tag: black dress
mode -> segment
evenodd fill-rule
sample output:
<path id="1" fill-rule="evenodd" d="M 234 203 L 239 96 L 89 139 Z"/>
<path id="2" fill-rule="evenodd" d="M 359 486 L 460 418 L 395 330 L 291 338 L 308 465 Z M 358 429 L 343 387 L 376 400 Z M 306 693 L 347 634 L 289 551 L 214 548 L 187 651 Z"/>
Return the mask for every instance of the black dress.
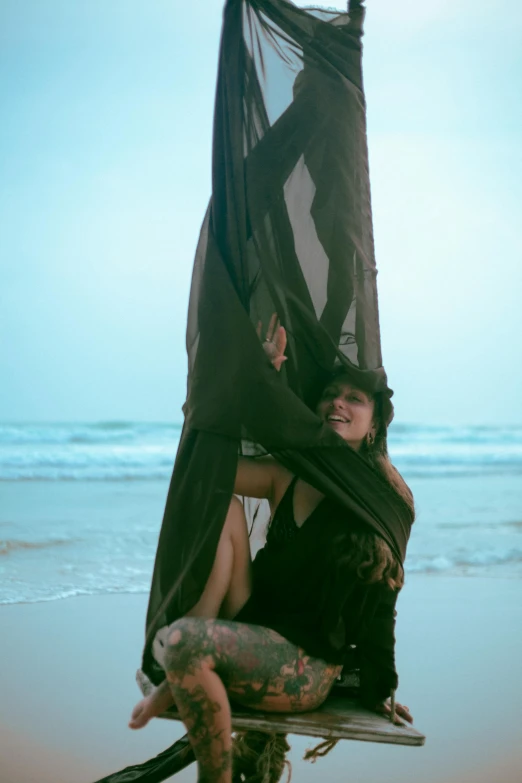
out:
<path id="1" fill-rule="evenodd" d="M 300 527 L 296 526 L 293 510 L 293 498 L 297 478 L 295 476 L 278 506 L 269 527 L 265 548 L 258 552 L 253 564 L 253 590 L 249 600 L 234 619 L 239 622 L 261 625 L 273 629 L 291 642 L 303 648 L 310 655 L 334 664 L 356 665 L 360 672 L 360 698 L 368 707 L 387 698 L 398 683 L 394 658 L 395 639 L 394 635 L 396 592 L 381 584 L 364 586 L 353 572 L 339 564 L 340 556 L 347 545 L 347 532 L 351 527 L 345 511 L 325 497 Z"/>

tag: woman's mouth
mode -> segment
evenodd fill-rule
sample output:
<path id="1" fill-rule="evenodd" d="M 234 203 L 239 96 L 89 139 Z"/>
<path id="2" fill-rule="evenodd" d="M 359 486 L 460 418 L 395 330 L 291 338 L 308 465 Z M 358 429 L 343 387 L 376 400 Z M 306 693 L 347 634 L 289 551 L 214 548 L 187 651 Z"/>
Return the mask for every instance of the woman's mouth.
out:
<path id="1" fill-rule="evenodd" d="M 342 423 L 346 424 L 350 423 L 350 421 L 344 417 L 341 416 L 337 414 L 329 414 L 326 418 L 327 422 L 338 423 Z"/>

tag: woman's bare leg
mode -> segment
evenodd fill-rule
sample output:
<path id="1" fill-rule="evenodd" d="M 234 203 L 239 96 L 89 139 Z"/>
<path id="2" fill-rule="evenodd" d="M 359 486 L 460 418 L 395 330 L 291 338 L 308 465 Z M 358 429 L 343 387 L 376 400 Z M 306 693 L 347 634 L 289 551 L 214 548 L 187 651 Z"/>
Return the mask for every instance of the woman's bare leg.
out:
<path id="1" fill-rule="evenodd" d="M 237 497 L 233 496 L 219 542 L 213 567 L 203 593 L 198 602 L 185 616 L 190 617 L 223 618 L 232 620 L 249 598 L 252 588 L 251 563 L 250 549 L 247 525 L 243 506 Z"/>
<path id="2" fill-rule="evenodd" d="M 177 628 L 175 622 L 170 636 L 166 664 L 167 679 L 172 695 L 185 726 L 198 763 L 198 783 L 231 783 L 232 760 L 231 713 L 229 701 L 222 681 L 213 669 L 211 662 L 200 656 L 194 658 L 189 654 L 183 653 L 184 634 L 181 626 Z M 202 618 L 182 618 L 192 624 L 208 622 Z"/>
<path id="3" fill-rule="evenodd" d="M 184 617 L 170 627 L 165 663 L 167 678 L 177 707 L 185 725 L 198 762 L 199 783 L 231 783 L 231 713 L 227 692 L 235 701 L 251 707 L 273 711 L 305 711 L 314 709 L 324 701 L 341 668 L 307 656 L 303 651 L 270 629 L 238 623 L 194 617 Z"/>
<path id="4" fill-rule="evenodd" d="M 203 593 L 197 604 L 187 613 L 186 617 L 223 618 L 233 618 L 247 601 L 252 591 L 251 559 L 247 524 L 242 503 L 234 496 L 231 501 L 218 546 L 213 567 Z M 135 730 L 144 727 L 150 719 L 166 711 L 174 702 L 168 682 L 164 681 L 154 692 L 140 701 L 132 711 L 129 727 Z"/>

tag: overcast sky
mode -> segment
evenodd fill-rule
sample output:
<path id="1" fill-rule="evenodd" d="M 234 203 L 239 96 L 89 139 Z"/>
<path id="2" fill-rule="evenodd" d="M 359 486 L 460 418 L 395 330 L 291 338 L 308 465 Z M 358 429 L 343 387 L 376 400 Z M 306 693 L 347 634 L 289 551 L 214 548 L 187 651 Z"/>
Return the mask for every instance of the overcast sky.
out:
<path id="1" fill-rule="evenodd" d="M 2 0 L 0 11 L 0 421 L 181 420 L 186 370 L 184 338 L 189 283 L 195 246 L 209 194 L 212 113 L 223 0 L 148 0 Z M 370 158 L 384 362 L 395 397 L 397 420 L 407 423 L 522 424 L 522 6 L 519 0 L 402 1 L 368 0 L 364 65 L 368 110 Z"/>

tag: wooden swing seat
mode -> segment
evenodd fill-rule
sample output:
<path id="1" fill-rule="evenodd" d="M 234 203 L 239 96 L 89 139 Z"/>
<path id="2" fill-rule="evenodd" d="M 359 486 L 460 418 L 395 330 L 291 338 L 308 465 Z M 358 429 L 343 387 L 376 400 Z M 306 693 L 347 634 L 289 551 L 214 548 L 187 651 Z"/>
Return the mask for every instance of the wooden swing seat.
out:
<path id="1" fill-rule="evenodd" d="M 401 726 L 395 725 L 389 720 L 360 706 L 351 689 L 335 686 L 323 706 L 312 712 L 302 713 L 269 713 L 232 705 L 232 722 L 234 730 L 251 730 L 272 733 L 288 733 L 334 740 L 344 739 L 414 746 L 424 746 L 425 736 L 408 724 Z M 137 682 L 144 696 L 148 696 L 154 687 L 140 669 L 137 674 Z M 158 717 L 173 720 L 181 720 L 175 708 L 171 708 Z"/>

